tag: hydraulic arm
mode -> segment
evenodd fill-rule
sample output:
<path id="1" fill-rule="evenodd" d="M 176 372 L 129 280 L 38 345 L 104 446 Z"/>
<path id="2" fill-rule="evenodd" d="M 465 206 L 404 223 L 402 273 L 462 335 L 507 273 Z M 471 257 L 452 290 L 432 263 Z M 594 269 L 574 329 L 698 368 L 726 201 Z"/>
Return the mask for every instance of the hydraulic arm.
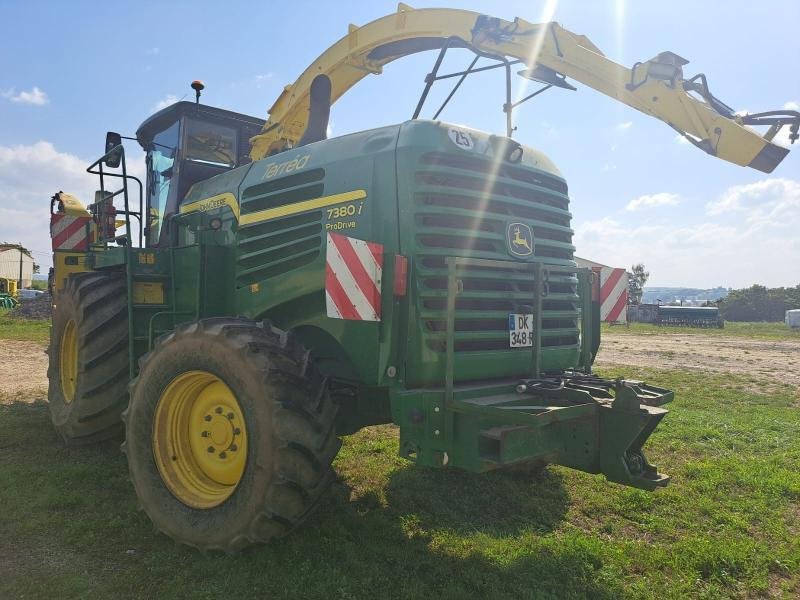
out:
<path id="1" fill-rule="evenodd" d="M 421 51 L 458 46 L 469 48 L 479 54 L 524 63 L 523 76 L 561 87 L 572 87 L 563 80 L 569 77 L 642 112 L 664 121 L 705 152 L 738 165 L 770 173 L 788 153 L 788 149 L 771 142 L 782 127 L 789 127 L 792 143 L 798 138 L 800 112 L 784 110 L 740 116 L 710 93 L 704 74 L 684 79 L 683 67 L 689 62 L 672 52 L 662 52 L 652 59 L 637 63 L 628 68 L 609 59 L 585 36 L 572 33 L 555 22 L 533 24 L 519 18 L 509 21 L 458 9 L 415 9 L 400 3 L 397 13 L 383 17 L 361 27 L 350 25 L 348 34 L 319 56 L 292 85 L 286 86 L 271 108 L 262 133 L 252 138 L 251 157 L 258 159 L 297 145 L 307 130 L 314 82 L 325 75 L 324 94 L 331 104 L 368 74 L 381 74 L 383 66 L 399 58 Z M 767 125 L 771 128 L 763 135 L 747 125 Z"/>

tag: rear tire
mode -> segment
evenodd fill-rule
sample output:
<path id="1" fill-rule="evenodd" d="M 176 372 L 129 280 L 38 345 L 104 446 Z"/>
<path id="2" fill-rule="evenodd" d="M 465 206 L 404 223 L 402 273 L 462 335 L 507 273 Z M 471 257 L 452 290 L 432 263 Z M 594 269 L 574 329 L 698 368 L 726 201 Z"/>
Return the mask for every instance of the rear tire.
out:
<path id="1" fill-rule="evenodd" d="M 48 395 L 51 417 L 54 427 L 66 442 L 73 445 L 90 443 L 119 435 L 122 431 L 120 415 L 127 405 L 129 375 L 127 297 L 124 275 L 116 273 L 91 272 L 71 275 L 63 291 L 59 293 L 52 320 L 49 350 Z"/>
<path id="2" fill-rule="evenodd" d="M 308 353 L 287 333 L 264 324 L 242 319 L 212 318 L 186 324 L 159 339 L 153 350 L 141 360 L 139 376 L 133 381 L 130 406 L 123 417 L 126 423 L 126 452 L 132 479 L 140 504 L 158 529 L 178 542 L 200 549 L 234 553 L 245 547 L 285 535 L 309 516 L 334 478 L 331 464 L 341 444 L 334 427 L 336 408 L 329 395 L 325 379 L 318 373 Z M 226 451 L 231 464 L 231 449 L 240 451 L 246 443 L 246 460 L 219 476 L 211 459 Z M 228 432 L 223 416 L 228 418 L 232 427 L 242 421 L 241 431 Z M 218 411 L 214 408 L 219 401 L 229 407 Z"/>

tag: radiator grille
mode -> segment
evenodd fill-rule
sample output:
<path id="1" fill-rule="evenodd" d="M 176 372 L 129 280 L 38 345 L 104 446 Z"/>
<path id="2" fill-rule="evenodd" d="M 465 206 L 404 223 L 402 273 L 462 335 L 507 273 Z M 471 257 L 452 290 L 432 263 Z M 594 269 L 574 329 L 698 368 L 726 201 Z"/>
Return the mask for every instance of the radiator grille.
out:
<path id="1" fill-rule="evenodd" d="M 540 259 L 550 268 L 544 287 L 541 340 L 542 348 L 578 346 L 579 301 L 573 259 L 572 234 L 566 184 L 562 180 L 533 169 L 503 163 L 498 167 L 485 158 L 429 152 L 422 156 L 415 174 L 414 201 L 416 272 L 418 308 L 427 347 L 438 352 L 445 352 L 445 312 L 447 293 L 446 256 L 458 256 L 504 260 L 513 260 L 507 250 L 507 227 L 510 222 L 518 221 L 530 225 L 534 237 L 532 261 Z M 459 272 L 461 290 L 456 301 L 455 352 L 508 350 L 508 313 L 534 313 L 535 293 L 532 275 L 473 268 Z"/>

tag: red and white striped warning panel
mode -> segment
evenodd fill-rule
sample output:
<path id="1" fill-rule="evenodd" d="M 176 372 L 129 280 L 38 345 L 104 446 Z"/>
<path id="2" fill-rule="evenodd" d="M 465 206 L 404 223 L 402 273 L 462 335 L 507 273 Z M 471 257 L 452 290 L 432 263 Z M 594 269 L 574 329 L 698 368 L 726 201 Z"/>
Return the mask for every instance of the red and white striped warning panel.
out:
<path id="1" fill-rule="evenodd" d="M 59 213 L 51 214 L 51 219 L 50 230 L 53 250 L 86 251 L 88 248 L 90 232 L 87 236 L 87 230 L 91 231 L 91 226 L 87 228 L 87 224 L 91 221 L 91 217 L 75 216 Z"/>
<path id="2" fill-rule="evenodd" d="M 626 322 L 627 318 L 628 286 L 628 279 L 626 269 L 622 268 L 616 268 L 604 267 L 600 269 L 600 317 L 601 321 L 615 322 Z"/>
<path id="3" fill-rule="evenodd" d="M 350 320 L 381 321 L 381 288 L 383 257 L 383 245 L 360 240 L 334 233 L 327 233 L 326 269 L 325 280 L 327 317 Z"/>

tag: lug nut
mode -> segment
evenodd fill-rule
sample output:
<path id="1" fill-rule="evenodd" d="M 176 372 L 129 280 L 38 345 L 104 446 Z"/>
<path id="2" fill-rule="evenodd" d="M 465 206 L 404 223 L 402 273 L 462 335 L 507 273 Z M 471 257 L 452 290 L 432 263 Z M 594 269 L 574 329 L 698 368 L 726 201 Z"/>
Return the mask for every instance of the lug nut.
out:
<path id="1" fill-rule="evenodd" d="M 210 422 L 212 420 L 212 416 L 210 415 L 206 415 L 204 418 L 205 421 Z"/>
<path id="2" fill-rule="evenodd" d="M 238 435 L 241 434 L 241 429 L 237 427 L 233 430 L 234 435 Z"/>
<path id="3" fill-rule="evenodd" d="M 234 414 L 233 412 L 229 412 L 227 415 L 227 417 L 229 420 L 233 420 L 234 418 Z"/>
<path id="4" fill-rule="evenodd" d="M 210 453 L 214 453 L 214 451 L 215 451 L 213 446 L 209 446 L 207 449 L 208 452 Z"/>
<path id="5" fill-rule="evenodd" d="M 226 456 L 226 451 L 225 453 L 224 451 L 220 453 L 219 456 L 220 459 L 225 459 L 227 455 Z"/>
<path id="6" fill-rule="evenodd" d="M 218 414 L 222 414 L 223 410 L 222 407 L 217 407 L 215 410 L 216 413 Z"/>
<path id="7" fill-rule="evenodd" d="M 234 452 L 238 450 L 238 448 L 236 444 L 232 444 L 229 449 Z"/>

